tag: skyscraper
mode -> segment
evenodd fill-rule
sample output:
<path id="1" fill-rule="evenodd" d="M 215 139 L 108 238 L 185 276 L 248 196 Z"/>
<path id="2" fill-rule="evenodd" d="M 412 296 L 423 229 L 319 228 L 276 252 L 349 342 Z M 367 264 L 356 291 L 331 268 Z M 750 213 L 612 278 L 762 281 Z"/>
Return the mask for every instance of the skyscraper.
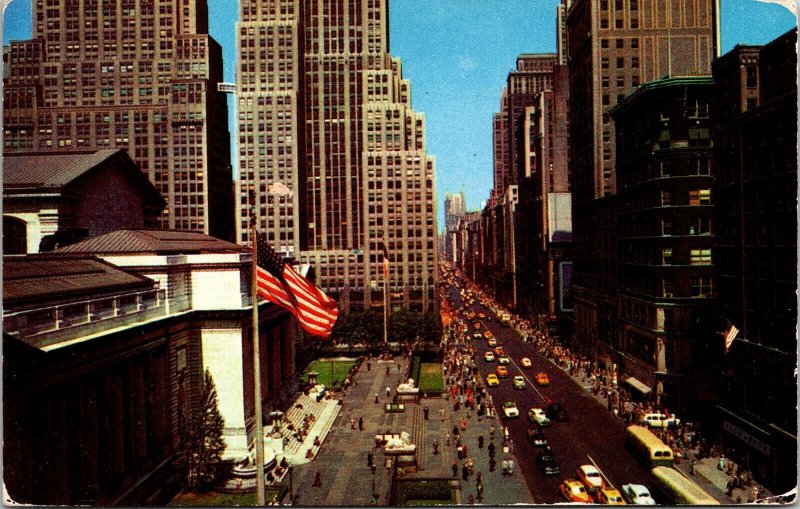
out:
<path id="1" fill-rule="evenodd" d="M 451 194 L 447 193 L 445 199 L 445 255 L 448 261 L 455 264 L 458 263 L 457 241 L 456 239 L 459 225 L 466 212 L 465 203 L 463 192 Z"/>
<path id="2" fill-rule="evenodd" d="M 204 232 L 220 238 L 232 238 L 233 226 L 232 185 L 226 99 L 216 88 L 222 77 L 221 47 L 208 35 L 208 14 L 205 0 L 183 0 L 174 3 L 157 0 L 65 0 L 58 2 L 33 1 L 32 40 L 12 42 L 7 58 L 4 80 L 4 152 L 9 153 L 71 152 L 123 147 L 168 201 L 160 220 L 162 227 Z"/>
<path id="3" fill-rule="evenodd" d="M 400 60 L 388 55 L 388 10 L 385 0 L 355 0 L 348 2 L 282 0 L 270 2 L 243 0 L 237 29 L 239 58 L 237 77 L 240 178 L 237 184 L 237 239 L 249 243 L 250 195 L 255 197 L 259 225 L 278 249 L 318 268 L 318 283 L 348 307 L 383 305 L 378 244 L 384 240 L 391 256 L 389 283 L 394 297 L 413 310 L 432 308 L 437 253 L 435 231 L 434 160 L 425 153 L 424 117 L 410 108 L 410 83 L 402 77 Z"/>
<path id="4" fill-rule="evenodd" d="M 566 23 L 566 41 L 569 66 L 570 134 L 570 172 L 573 212 L 573 237 L 575 244 L 575 276 L 573 280 L 573 292 L 575 311 L 575 337 L 580 342 L 599 348 L 600 344 L 615 345 L 617 334 L 615 199 L 616 191 L 614 125 L 607 111 L 642 83 L 676 75 L 708 75 L 719 46 L 719 0 L 692 0 L 688 2 L 647 0 L 577 0 L 568 7 Z"/>

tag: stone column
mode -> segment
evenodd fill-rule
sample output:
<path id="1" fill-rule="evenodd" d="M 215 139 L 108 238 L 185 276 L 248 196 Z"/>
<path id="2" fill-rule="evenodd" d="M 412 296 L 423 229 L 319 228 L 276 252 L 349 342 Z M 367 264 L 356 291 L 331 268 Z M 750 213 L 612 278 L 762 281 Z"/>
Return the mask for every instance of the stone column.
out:
<path id="1" fill-rule="evenodd" d="M 269 372 L 271 391 L 268 396 L 267 401 L 276 401 L 281 398 L 283 387 L 282 382 L 283 374 L 283 370 L 281 354 L 281 331 L 280 322 L 276 321 L 270 321 L 268 332 L 269 354 L 267 364 Z"/>

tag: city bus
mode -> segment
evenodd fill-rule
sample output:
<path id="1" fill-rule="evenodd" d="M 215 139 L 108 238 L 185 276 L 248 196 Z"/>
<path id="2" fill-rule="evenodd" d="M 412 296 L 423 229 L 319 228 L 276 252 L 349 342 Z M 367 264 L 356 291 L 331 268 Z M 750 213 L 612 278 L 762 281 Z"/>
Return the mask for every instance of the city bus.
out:
<path id="1" fill-rule="evenodd" d="M 650 467 L 671 467 L 674 462 L 673 451 L 648 429 L 642 426 L 632 425 L 627 428 L 626 443 L 631 451 Z"/>
<path id="2" fill-rule="evenodd" d="M 674 505 L 721 505 L 718 501 L 682 473 L 671 467 L 660 466 L 652 469 L 651 471 L 653 479 L 653 488 L 660 497 L 658 499 Z"/>

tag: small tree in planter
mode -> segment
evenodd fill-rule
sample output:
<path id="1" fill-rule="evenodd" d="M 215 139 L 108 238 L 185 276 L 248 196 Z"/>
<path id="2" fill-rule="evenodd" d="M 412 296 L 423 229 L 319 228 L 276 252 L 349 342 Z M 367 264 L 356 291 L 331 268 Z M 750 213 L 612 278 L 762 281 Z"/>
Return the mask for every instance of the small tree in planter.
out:
<path id="1" fill-rule="evenodd" d="M 210 372 L 207 368 L 204 373 L 201 397 L 202 406 L 192 419 L 186 449 L 187 464 L 186 487 L 194 492 L 210 487 L 217 479 L 223 464 L 222 455 L 226 447 L 225 441 L 222 437 L 224 421 L 219 411 L 216 387 Z"/>

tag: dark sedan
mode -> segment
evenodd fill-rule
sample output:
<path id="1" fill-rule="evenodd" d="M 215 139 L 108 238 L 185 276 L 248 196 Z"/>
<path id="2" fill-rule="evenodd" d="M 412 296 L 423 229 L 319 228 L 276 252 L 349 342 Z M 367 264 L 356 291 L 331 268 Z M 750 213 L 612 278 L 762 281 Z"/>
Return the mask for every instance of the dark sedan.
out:
<path id="1" fill-rule="evenodd" d="M 537 447 L 544 447 L 548 445 L 547 441 L 542 430 L 537 426 L 528 426 L 527 437 L 531 444 Z"/>
<path id="2" fill-rule="evenodd" d="M 557 422 L 563 422 L 568 421 L 569 417 L 566 411 L 563 406 L 558 403 L 552 403 L 546 407 L 545 413 L 548 418 Z"/>
<path id="3" fill-rule="evenodd" d="M 536 458 L 536 463 L 542 472 L 546 475 L 560 475 L 560 469 L 558 464 L 549 447 L 544 451 L 539 453 Z"/>

